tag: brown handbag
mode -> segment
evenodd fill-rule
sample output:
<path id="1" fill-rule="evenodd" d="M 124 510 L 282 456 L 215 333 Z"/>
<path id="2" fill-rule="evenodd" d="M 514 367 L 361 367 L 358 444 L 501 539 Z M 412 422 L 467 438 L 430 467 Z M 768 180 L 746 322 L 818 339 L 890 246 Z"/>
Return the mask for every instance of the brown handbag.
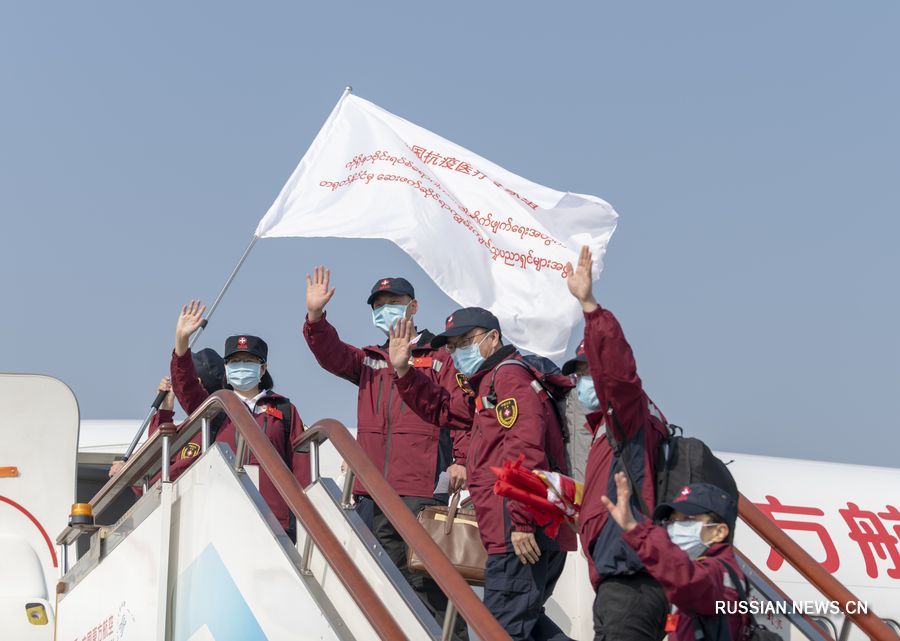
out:
<path id="1" fill-rule="evenodd" d="M 459 493 L 455 492 L 449 506 L 428 506 L 420 511 L 417 518 L 419 524 L 423 527 L 460 573 L 472 585 L 484 586 L 485 567 L 487 559 L 487 553 L 481 539 L 474 509 L 459 506 Z M 407 554 L 407 563 L 410 571 L 428 573 L 419 556 L 409 546 Z"/>

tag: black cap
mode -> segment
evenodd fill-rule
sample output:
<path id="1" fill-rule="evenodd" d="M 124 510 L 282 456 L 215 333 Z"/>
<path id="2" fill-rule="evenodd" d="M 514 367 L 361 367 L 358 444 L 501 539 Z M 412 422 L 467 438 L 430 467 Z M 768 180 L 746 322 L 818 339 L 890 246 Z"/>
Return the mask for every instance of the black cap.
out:
<path id="1" fill-rule="evenodd" d="M 689 515 L 696 515 L 706 513 L 713 513 L 729 526 L 733 532 L 737 517 L 737 500 L 724 490 L 711 484 L 705 483 L 694 483 L 684 487 L 672 501 L 658 505 L 654 512 L 654 520 L 658 521 L 667 519 L 674 510 Z"/>
<path id="2" fill-rule="evenodd" d="M 446 319 L 444 332 L 434 337 L 431 341 L 431 346 L 436 348 L 445 345 L 448 337 L 460 336 L 475 328 L 481 328 L 500 331 L 499 321 L 491 312 L 479 307 L 470 307 L 457 310 Z"/>
<path id="3" fill-rule="evenodd" d="M 381 279 L 375 283 L 367 300 L 367 304 L 371 306 L 376 296 L 382 293 L 389 293 L 401 295 L 407 295 L 411 298 L 415 298 L 415 294 L 413 286 L 404 278 L 396 278 L 389 277 Z"/>
<path id="4" fill-rule="evenodd" d="M 226 338 L 224 359 L 226 360 L 235 354 L 240 353 L 248 353 L 266 362 L 268 349 L 267 344 L 259 337 L 248 335 L 237 335 Z"/>
<path id="5" fill-rule="evenodd" d="M 224 360 L 214 349 L 206 348 L 192 354 L 193 363 L 197 374 L 200 379 L 203 386 L 208 392 L 212 393 L 223 388 L 225 377 Z"/>
<path id="6" fill-rule="evenodd" d="M 575 371 L 578 363 L 583 362 L 587 363 L 587 358 L 584 345 L 584 341 L 582 339 L 577 348 L 575 357 L 566 362 L 562 367 L 562 373 L 567 376 L 573 374 Z"/>

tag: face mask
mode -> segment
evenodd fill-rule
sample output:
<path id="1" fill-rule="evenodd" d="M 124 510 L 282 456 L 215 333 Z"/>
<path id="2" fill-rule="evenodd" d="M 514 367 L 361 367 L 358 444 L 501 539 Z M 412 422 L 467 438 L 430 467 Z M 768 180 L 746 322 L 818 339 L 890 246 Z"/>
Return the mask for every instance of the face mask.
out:
<path id="1" fill-rule="evenodd" d="M 487 338 L 487 334 L 479 342 L 463 348 L 459 348 L 454 351 L 452 355 L 452 359 L 457 371 L 468 377 L 472 375 L 481 365 L 485 360 L 480 351 L 480 344 Z"/>
<path id="2" fill-rule="evenodd" d="M 596 392 L 592 378 L 589 376 L 580 376 L 576 384 L 576 392 L 579 400 L 588 410 L 598 410 L 600 405 Z"/>
<path id="3" fill-rule="evenodd" d="M 245 362 L 234 362 L 225 364 L 226 376 L 227 382 L 235 389 L 241 391 L 247 391 L 253 389 L 261 381 L 261 363 Z"/>
<path id="4" fill-rule="evenodd" d="M 397 304 L 386 304 L 372 311 L 373 321 L 374 326 L 382 331 L 388 336 L 391 328 L 395 326 L 397 321 L 406 316 L 407 305 Z"/>
<path id="5" fill-rule="evenodd" d="M 709 546 L 701 540 L 701 533 L 703 528 L 706 524 L 696 521 L 675 521 L 667 525 L 668 535 L 671 541 L 684 551 L 694 560 L 704 553 Z"/>

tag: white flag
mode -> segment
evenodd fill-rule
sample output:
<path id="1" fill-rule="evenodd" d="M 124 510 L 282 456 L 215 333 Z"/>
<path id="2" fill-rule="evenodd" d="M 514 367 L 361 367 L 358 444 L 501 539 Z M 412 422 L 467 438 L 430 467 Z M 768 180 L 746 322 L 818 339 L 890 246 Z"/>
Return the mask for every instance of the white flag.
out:
<path id="1" fill-rule="evenodd" d="M 392 241 L 410 255 L 448 295 L 464 307 L 477 306 L 488 309 L 499 318 L 504 338 L 522 348 L 558 361 L 563 357 L 572 330 L 580 318 L 580 307 L 566 287 L 565 262 L 575 262 L 581 245 L 590 245 L 596 260 L 595 277 L 599 275 L 603 254 L 616 225 L 617 214 L 609 204 L 597 197 L 556 191 L 527 180 L 431 132 L 394 115 L 354 95 L 343 96 L 256 230 L 257 237 L 319 237 L 382 238 Z M 383 275 L 378 265 L 372 265 L 367 275 Z"/>

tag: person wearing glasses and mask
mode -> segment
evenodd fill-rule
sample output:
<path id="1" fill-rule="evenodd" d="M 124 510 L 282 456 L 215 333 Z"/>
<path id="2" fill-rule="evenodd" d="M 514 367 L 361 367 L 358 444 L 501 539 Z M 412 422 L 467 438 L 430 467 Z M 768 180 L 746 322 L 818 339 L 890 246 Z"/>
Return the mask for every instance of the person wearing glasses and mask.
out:
<path id="1" fill-rule="evenodd" d="M 467 465 L 469 490 L 475 506 L 480 534 L 488 554 L 485 570 L 484 603 L 514 640 L 569 640 L 543 610 L 565 565 L 566 552 L 576 550 L 574 531 L 564 524 L 555 540 L 546 535 L 523 505 L 493 493 L 496 477 L 491 468 L 523 458 L 523 466 L 567 473 L 565 446 L 559 419 L 548 395 L 532 386 L 536 376 L 513 345 L 504 345 L 498 318 L 483 308 L 471 307 L 458 310 L 447 318 L 445 331 L 431 340 L 432 347 L 446 346 L 457 371 L 465 377 L 473 394 L 467 395 L 451 381 L 440 387 L 408 364 L 413 330 L 411 322 L 401 319 L 391 331 L 390 354 L 395 374 L 395 385 L 403 400 L 427 422 L 472 430 Z"/>
<path id="2" fill-rule="evenodd" d="M 646 569 L 637 553 L 623 541 L 622 528 L 612 518 L 602 496 L 615 494 L 615 473 L 624 472 L 623 463 L 640 496 L 628 495 L 636 520 L 650 521 L 651 513 L 641 513 L 641 501 L 650 511 L 655 504 L 655 471 L 660 443 L 667 435 L 665 418 L 645 392 L 636 370 L 634 355 L 615 316 L 598 304 L 592 290 L 592 256 L 588 247 L 582 247 L 576 270 L 568 263 L 567 284 L 572 295 L 582 304 L 585 322 L 583 349 L 575 358 L 564 365 L 564 373 L 574 372 L 577 376 L 576 391 L 579 399 L 588 410 L 587 420 L 594 437 L 586 463 L 584 493 L 579 519 L 580 539 L 588 561 L 590 578 L 596 593 L 593 609 L 595 641 L 656 641 L 663 637 L 668 607 L 663 587 Z M 621 451 L 617 456 L 614 447 Z"/>
<path id="3" fill-rule="evenodd" d="M 647 572 L 662 586 L 675 611 L 667 618 L 666 631 L 675 633 L 669 637 L 675 641 L 693 641 L 698 638 L 698 627 L 706 641 L 738 641 L 744 639 L 744 629 L 749 619 L 740 613 L 737 604 L 743 600 L 741 592 L 746 593 L 746 581 L 730 543 L 737 519 L 737 501 L 724 490 L 709 483 L 696 483 L 685 486 L 672 501 L 658 505 L 653 514 L 658 526 L 647 520 L 636 521 L 631 506 L 631 489 L 624 473 L 618 472 L 615 477 L 617 499 L 615 504 L 605 495 L 601 499 L 611 517 L 623 532 L 622 539 L 638 556 Z M 727 608 L 716 604 L 731 604 Z"/>
<path id="4" fill-rule="evenodd" d="M 410 319 L 410 326 L 419 306 L 413 287 L 405 278 L 387 277 L 376 280 L 366 301 L 371 311 L 372 324 L 385 340 L 382 344 L 359 348 L 343 342 L 327 318 L 325 308 L 335 293 L 335 288 L 330 287 L 330 271 L 320 265 L 307 278 L 307 315 L 303 328 L 304 338 L 317 361 L 323 369 L 358 386 L 358 406 L 357 441 L 414 515 L 427 506 L 447 503 L 447 495 L 435 495 L 435 489 L 441 473 L 446 470 L 450 477 L 450 492 L 465 487 L 464 449 L 455 450 L 459 460 L 452 465 L 453 447 L 449 430 L 437 430 L 443 424 L 424 421 L 411 410 L 396 391 L 386 341 L 390 327 L 400 319 Z M 379 541 L 382 547 L 438 621 L 442 623 L 448 599 L 434 581 L 424 574 L 409 572 L 407 568 L 407 544 L 357 479 L 353 489 L 358 512 Z M 438 382 L 454 376 L 451 360 L 446 352 L 431 345 L 433 334 L 426 330 L 416 329 L 410 338 L 408 363 L 430 381 Z M 464 621 L 458 617 L 455 638 L 464 640 L 468 636 Z"/>
<path id="5" fill-rule="evenodd" d="M 274 382 L 267 366 L 268 346 L 261 338 L 249 335 L 237 335 L 226 338 L 224 355 L 225 389 L 233 390 L 242 400 L 285 463 L 304 488 L 310 483 L 311 471 L 308 453 L 294 452 L 292 446 L 302 435 L 304 426 L 295 406 L 285 397 L 273 392 Z M 211 393 L 200 383 L 189 346 L 190 336 L 201 327 L 205 308 L 199 301 L 192 301 L 183 307 L 177 322 L 175 345 L 170 366 L 172 388 L 181 406 L 190 414 L 204 402 Z M 259 472 L 259 490 L 270 509 L 292 540 L 296 538 L 293 518 L 287 505 L 262 467 Z M 236 447 L 236 428 L 228 418 L 221 423 L 214 441 L 226 443 L 235 451 Z M 246 464 L 259 465 L 258 461 L 252 452 Z"/>

